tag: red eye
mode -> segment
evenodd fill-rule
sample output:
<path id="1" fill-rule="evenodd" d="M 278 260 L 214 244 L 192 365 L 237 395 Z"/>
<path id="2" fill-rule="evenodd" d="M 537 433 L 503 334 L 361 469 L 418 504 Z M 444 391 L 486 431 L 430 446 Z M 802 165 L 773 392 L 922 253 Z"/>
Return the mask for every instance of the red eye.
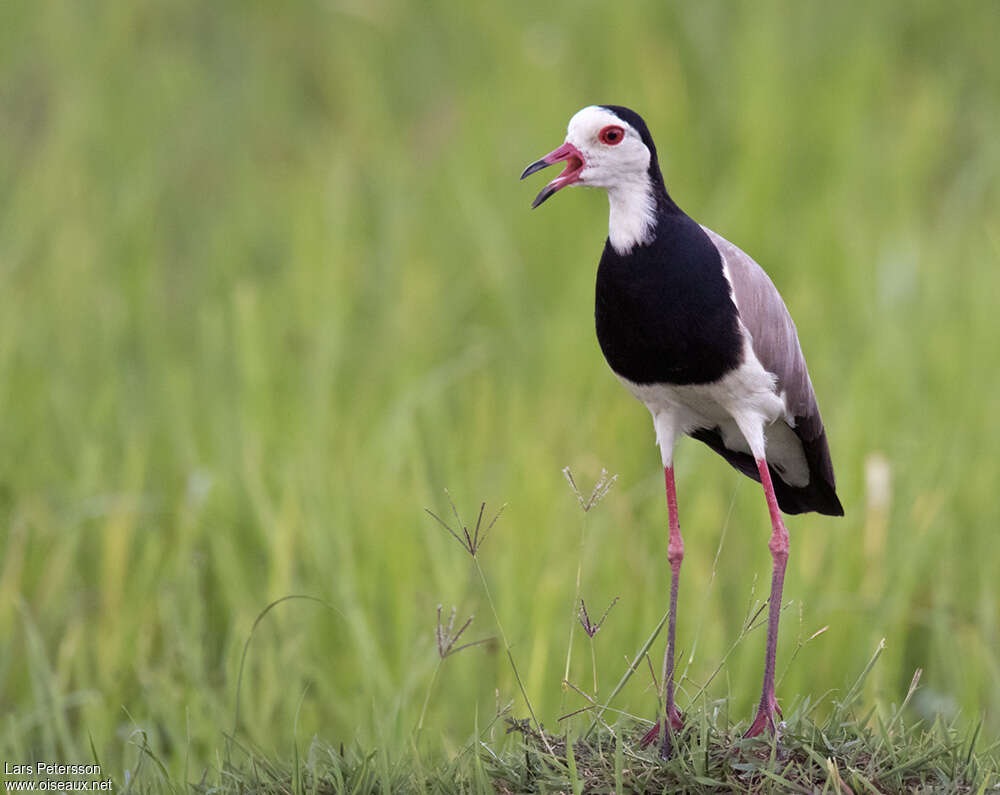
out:
<path id="1" fill-rule="evenodd" d="M 625 131 L 621 126 L 611 125 L 603 128 L 600 132 L 598 137 L 601 142 L 608 145 L 617 145 L 624 139 Z"/>

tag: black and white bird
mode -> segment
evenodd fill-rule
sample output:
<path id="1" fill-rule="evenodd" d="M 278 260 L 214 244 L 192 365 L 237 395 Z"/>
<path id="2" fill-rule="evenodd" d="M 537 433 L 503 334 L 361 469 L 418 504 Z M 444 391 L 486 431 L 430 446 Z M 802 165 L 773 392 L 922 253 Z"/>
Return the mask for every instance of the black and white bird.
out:
<path id="1" fill-rule="evenodd" d="M 776 728 L 775 715 L 781 716 L 774 693 L 775 656 L 782 591 L 789 543 L 781 512 L 843 515 L 823 423 L 795 327 L 781 296 L 762 268 L 739 248 L 685 214 L 667 193 L 650 132 L 638 113 L 619 105 L 589 106 L 572 116 L 564 144 L 523 170 L 522 179 L 562 160 L 566 169 L 540 192 L 531 207 L 536 207 L 562 188 L 578 185 L 606 188 L 610 202 L 609 231 L 597 272 L 595 317 L 598 340 L 608 364 L 625 387 L 649 408 L 664 467 L 669 529 L 668 558 L 671 571 L 663 712 L 645 740 L 652 743 L 665 720 L 675 731 L 684 725 L 674 701 L 673 667 L 678 580 L 684 547 L 680 531 L 673 473 L 673 449 L 677 436 L 684 433 L 710 446 L 740 472 L 762 483 L 773 529 L 769 544 L 773 562 L 764 681 L 759 707 L 746 737 Z M 671 730 L 663 731 L 662 754 L 671 753 Z"/>

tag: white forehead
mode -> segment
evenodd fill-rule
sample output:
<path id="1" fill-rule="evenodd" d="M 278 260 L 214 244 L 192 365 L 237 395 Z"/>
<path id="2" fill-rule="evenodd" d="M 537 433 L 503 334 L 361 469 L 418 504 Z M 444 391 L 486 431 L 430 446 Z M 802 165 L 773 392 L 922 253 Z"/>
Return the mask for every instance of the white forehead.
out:
<path id="1" fill-rule="evenodd" d="M 629 125 L 608 109 L 598 106 L 588 106 L 577 112 L 570 120 L 567 130 L 567 139 L 586 139 L 594 136 L 604 127 L 610 125 L 617 125 L 629 130 L 633 130 Z"/>

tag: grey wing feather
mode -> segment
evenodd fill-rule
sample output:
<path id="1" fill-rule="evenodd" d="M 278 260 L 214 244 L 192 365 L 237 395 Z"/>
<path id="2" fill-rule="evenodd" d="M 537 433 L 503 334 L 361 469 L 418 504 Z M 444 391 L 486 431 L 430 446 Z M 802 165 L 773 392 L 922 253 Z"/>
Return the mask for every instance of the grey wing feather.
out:
<path id="1" fill-rule="evenodd" d="M 766 370 L 776 376 L 779 393 L 783 390 L 790 418 L 804 418 L 819 414 L 814 392 L 798 339 L 796 327 L 777 289 L 765 271 L 746 253 L 713 231 L 703 227 L 719 251 L 726 269 L 741 320 L 752 338 L 753 351 Z"/>
<path id="2" fill-rule="evenodd" d="M 766 370 L 774 375 L 779 393 L 783 392 L 789 423 L 802 442 L 810 470 L 811 481 L 818 475 L 824 483 L 809 484 L 821 487 L 825 493 L 820 500 L 829 503 L 829 508 L 842 510 L 835 494 L 835 480 L 823 423 L 795 325 L 780 294 L 767 274 L 750 256 L 710 229 L 702 227 L 719 251 L 731 285 L 735 302 L 742 322 L 751 336 L 753 352 Z"/>

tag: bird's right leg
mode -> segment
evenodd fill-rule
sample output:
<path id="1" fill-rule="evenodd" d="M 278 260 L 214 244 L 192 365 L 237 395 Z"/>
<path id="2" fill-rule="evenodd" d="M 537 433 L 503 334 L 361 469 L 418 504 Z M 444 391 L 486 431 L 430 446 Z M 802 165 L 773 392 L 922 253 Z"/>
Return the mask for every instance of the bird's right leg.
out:
<path id="1" fill-rule="evenodd" d="M 765 454 L 765 440 L 762 421 L 758 416 L 734 414 L 734 418 L 739 426 L 755 459 L 760 479 L 765 495 L 772 526 L 772 533 L 769 543 L 773 563 L 764 676 L 761 698 L 756 716 L 744 737 L 755 737 L 767 730 L 774 734 L 778 728 L 775 718 L 781 719 L 782 715 L 775 696 L 775 682 L 776 653 L 784 577 L 789 550 L 789 536 L 781 515 Z"/>
<path id="2" fill-rule="evenodd" d="M 670 728 L 664 731 L 661 742 L 661 756 L 668 759 L 672 751 L 671 732 L 683 728 L 683 719 L 675 704 L 674 693 L 674 677 L 676 614 L 680 567 L 683 559 L 684 547 L 680 529 L 672 457 L 673 446 L 675 438 L 675 425 L 671 416 L 663 414 L 654 415 L 654 422 L 663 461 L 668 514 L 668 561 L 671 572 L 671 581 L 669 597 L 667 647 L 664 658 L 662 678 L 664 690 L 663 713 L 641 742 L 642 747 L 649 745 L 658 737 L 661 724 L 665 725 L 669 721 Z"/>

